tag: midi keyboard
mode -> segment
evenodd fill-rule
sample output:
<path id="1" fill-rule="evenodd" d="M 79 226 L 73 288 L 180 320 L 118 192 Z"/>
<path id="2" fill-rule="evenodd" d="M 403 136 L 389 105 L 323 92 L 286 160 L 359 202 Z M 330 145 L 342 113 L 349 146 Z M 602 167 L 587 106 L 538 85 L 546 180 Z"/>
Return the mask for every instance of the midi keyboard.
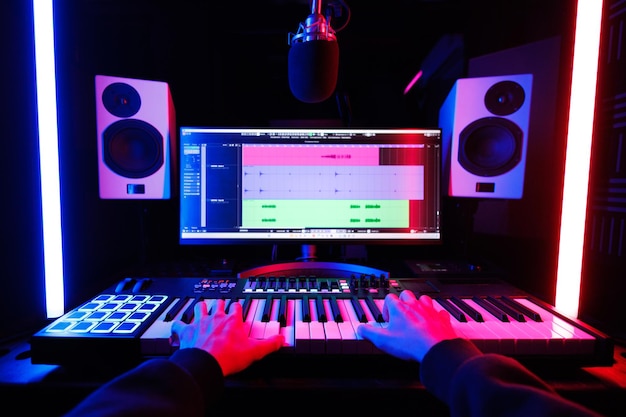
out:
<path id="1" fill-rule="evenodd" d="M 206 302 L 210 314 L 214 300 L 223 299 L 230 303 L 242 303 L 243 319 L 251 337 L 264 338 L 276 333 L 285 335 L 285 344 L 278 354 L 293 357 L 328 356 L 345 358 L 381 354 L 369 341 L 363 340 L 355 332 L 360 323 L 371 323 L 376 326 L 386 326 L 382 312 L 385 295 L 406 290 L 413 291 L 416 295 L 427 294 L 434 299 L 436 308 L 450 311 L 453 325 L 459 334 L 472 340 L 482 351 L 499 353 L 525 360 L 555 362 L 580 366 L 610 366 L 613 362 L 613 342 L 607 335 L 578 320 L 561 314 L 548 304 L 498 279 L 488 278 L 482 280 L 435 278 L 390 278 L 385 274 L 345 277 L 287 276 L 209 277 L 128 277 L 60 317 L 33 335 L 30 342 L 32 363 L 80 365 L 97 359 L 100 363 L 118 363 L 132 365 L 148 358 L 168 356 L 178 348 L 171 338 L 171 323 L 176 320 L 191 322 L 195 303 Z"/>

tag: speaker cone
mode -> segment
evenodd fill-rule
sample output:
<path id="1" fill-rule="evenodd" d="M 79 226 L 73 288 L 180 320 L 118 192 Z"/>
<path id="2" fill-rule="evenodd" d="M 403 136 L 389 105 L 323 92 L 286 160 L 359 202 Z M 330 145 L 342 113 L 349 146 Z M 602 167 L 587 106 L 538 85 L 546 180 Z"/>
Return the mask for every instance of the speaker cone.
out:
<path id="1" fill-rule="evenodd" d="M 122 176 L 130 178 L 141 178 L 149 176 L 156 172 L 164 163 L 163 137 L 158 130 L 151 125 L 140 120 L 130 119 L 124 119 L 111 124 L 103 133 L 103 151 L 104 161 L 111 170 Z"/>
<path id="2" fill-rule="evenodd" d="M 459 150 L 458 161 L 465 170 L 475 175 L 489 177 L 501 175 L 509 171 L 518 164 L 522 156 L 523 132 L 517 125 L 508 119 L 490 117 L 476 120 L 463 129 L 459 137 Z"/>

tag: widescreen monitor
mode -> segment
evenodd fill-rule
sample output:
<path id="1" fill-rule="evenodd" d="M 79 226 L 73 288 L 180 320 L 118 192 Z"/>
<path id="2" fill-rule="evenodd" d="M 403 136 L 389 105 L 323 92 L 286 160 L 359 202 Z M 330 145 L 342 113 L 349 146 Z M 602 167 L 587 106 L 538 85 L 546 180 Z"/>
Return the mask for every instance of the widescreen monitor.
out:
<path id="1" fill-rule="evenodd" d="M 244 244 L 268 243 L 383 245 L 392 244 L 441 244 L 441 132 L 440 128 L 329 129 L 180 127 L 180 219 L 179 241 L 181 245 Z"/>

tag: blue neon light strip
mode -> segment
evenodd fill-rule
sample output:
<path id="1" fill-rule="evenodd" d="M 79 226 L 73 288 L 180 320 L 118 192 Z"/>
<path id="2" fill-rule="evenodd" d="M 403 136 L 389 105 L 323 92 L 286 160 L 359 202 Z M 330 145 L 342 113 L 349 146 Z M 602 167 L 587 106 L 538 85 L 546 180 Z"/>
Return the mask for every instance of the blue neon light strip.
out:
<path id="1" fill-rule="evenodd" d="M 48 318 L 60 317 L 64 312 L 64 284 L 61 213 L 57 113 L 53 18 L 53 0 L 33 0 L 33 7 L 37 93 L 39 145 L 42 209 L 44 271 L 46 302 L 46 313 Z"/>

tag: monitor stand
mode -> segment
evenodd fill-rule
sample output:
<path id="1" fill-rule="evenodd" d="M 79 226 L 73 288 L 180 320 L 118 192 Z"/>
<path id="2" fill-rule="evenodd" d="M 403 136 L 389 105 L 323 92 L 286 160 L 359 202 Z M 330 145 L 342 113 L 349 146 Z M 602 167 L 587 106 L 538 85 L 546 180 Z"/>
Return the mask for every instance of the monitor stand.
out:
<path id="1" fill-rule="evenodd" d="M 248 269 L 239 273 L 238 278 L 259 277 L 282 277 L 305 276 L 346 278 L 359 277 L 366 275 L 388 278 L 390 277 L 389 272 L 384 270 L 360 264 L 332 261 L 321 261 L 317 260 L 317 246 L 305 244 L 301 246 L 302 256 L 291 262 L 277 262 Z"/>
<path id="2" fill-rule="evenodd" d="M 316 245 L 308 244 L 303 244 L 301 247 L 302 255 L 301 257 L 296 259 L 297 261 L 306 262 L 316 262 L 317 260 L 317 249 Z"/>

